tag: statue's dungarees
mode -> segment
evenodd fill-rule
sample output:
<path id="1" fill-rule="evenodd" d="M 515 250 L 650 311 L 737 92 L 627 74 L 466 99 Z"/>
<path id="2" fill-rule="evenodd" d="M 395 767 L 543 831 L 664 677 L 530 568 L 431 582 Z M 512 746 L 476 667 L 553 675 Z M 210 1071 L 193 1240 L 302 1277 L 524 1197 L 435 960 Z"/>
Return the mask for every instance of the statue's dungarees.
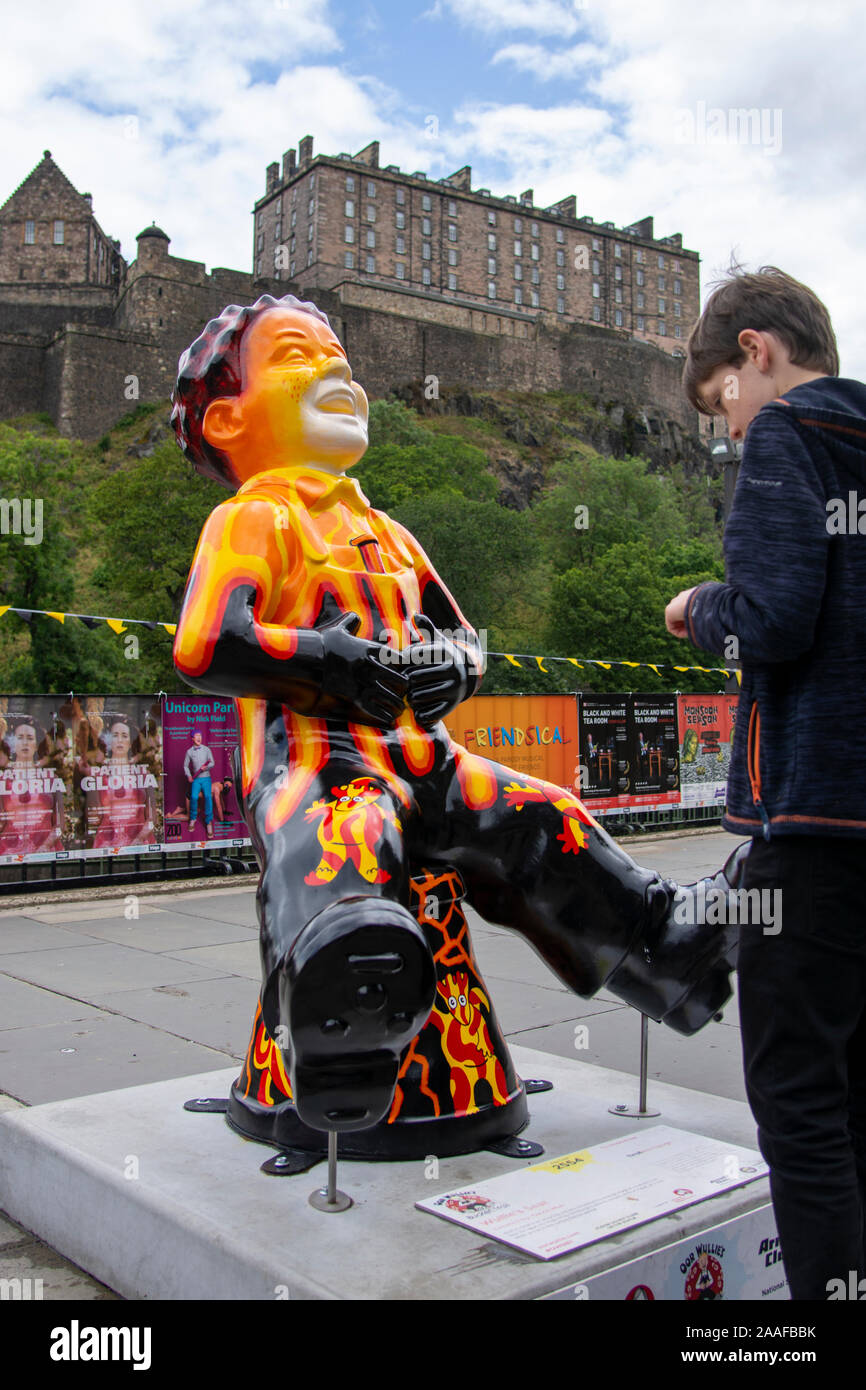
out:
<path id="1" fill-rule="evenodd" d="M 590 835 L 611 842 L 576 796 L 468 753 L 451 739 L 442 723 L 423 729 L 407 705 L 390 731 L 342 717 L 336 701 L 327 713 L 303 713 L 322 706 L 304 636 L 338 613 L 357 612 L 362 622 L 354 635 L 404 650 L 416 636 L 411 615 L 424 612 L 439 628 L 474 634 L 432 565 L 407 530 L 370 506 L 353 479 L 295 467 L 261 473 L 213 513 L 203 531 L 193 563 L 175 642 L 175 664 L 190 682 L 205 690 L 235 695 L 240 729 L 240 778 L 244 813 L 263 867 L 259 891 L 265 1021 L 271 1032 L 279 1021 L 269 979 L 304 924 L 331 900 L 364 893 L 408 902 L 409 862 L 453 862 L 462 872 L 470 901 L 504 924 L 533 923 L 537 937 L 551 916 L 576 916 L 578 855 Z M 582 994 L 594 993 L 627 945 L 631 924 L 625 923 L 597 961 L 594 931 L 587 931 L 585 960 L 558 963 L 562 977 Z M 587 881 L 588 906 L 595 895 Z"/>

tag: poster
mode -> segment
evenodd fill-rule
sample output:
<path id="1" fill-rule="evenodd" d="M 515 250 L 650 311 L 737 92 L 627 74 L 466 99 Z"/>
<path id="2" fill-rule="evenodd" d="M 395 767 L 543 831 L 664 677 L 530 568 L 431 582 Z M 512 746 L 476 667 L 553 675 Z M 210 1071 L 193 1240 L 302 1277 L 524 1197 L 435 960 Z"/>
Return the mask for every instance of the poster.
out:
<path id="1" fill-rule="evenodd" d="M 672 695 L 644 695 L 636 694 L 631 697 L 630 710 L 632 805 L 666 805 L 679 803 L 679 744 L 676 697 Z"/>
<path id="2" fill-rule="evenodd" d="M 673 1301 L 738 1301 L 789 1300 L 790 1294 L 771 1202 L 603 1273 L 577 1281 L 542 1297 L 542 1301 L 572 1300 Z"/>
<path id="3" fill-rule="evenodd" d="M 680 786 L 681 802 L 684 807 L 719 805 L 724 806 L 738 702 L 738 695 L 681 695 L 677 697 L 680 753 Z"/>
<path id="4" fill-rule="evenodd" d="M 165 697 L 162 714 L 164 754 L 165 849 L 202 847 L 215 842 L 249 843 L 249 833 L 236 798 L 231 756 L 239 741 L 234 700 L 192 694 Z"/>
<path id="5" fill-rule="evenodd" d="M 417 1202 L 415 1206 L 545 1260 L 582 1247 L 767 1175 L 769 1170 L 758 1152 L 659 1124 L 588 1149 L 557 1157 L 480 1183 Z"/>
<path id="6" fill-rule="evenodd" d="M 159 699 L 150 695 L 80 695 L 71 701 L 74 764 L 73 775 L 79 842 L 86 854 L 114 855 L 126 851 L 158 850 L 162 837 L 162 738 Z"/>
<path id="7" fill-rule="evenodd" d="M 577 703 L 574 695 L 485 696 L 478 695 L 458 706 L 443 721 L 451 737 L 470 752 L 479 754 L 524 774 L 573 790 L 579 795 Z"/>
<path id="8" fill-rule="evenodd" d="M 54 859 L 80 847 L 73 787 L 74 764 L 73 709 L 66 696 L 0 696 L 0 864 Z"/>
<path id="9" fill-rule="evenodd" d="M 625 807 L 631 804 L 633 777 L 630 729 L 630 695 L 616 695 L 580 694 L 579 702 L 580 795 L 591 811 Z"/>

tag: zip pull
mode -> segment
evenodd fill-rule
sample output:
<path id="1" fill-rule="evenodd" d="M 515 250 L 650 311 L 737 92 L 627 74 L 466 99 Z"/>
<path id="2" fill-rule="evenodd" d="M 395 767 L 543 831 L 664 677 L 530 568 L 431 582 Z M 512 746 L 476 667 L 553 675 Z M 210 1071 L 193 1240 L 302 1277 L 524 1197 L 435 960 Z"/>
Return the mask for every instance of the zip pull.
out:
<path id="1" fill-rule="evenodd" d="M 762 801 L 758 798 L 755 802 L 763 823 L 763 837 L 768 842 L 771 838 L 771 828 L 769 818 L 765 807 Z"/>

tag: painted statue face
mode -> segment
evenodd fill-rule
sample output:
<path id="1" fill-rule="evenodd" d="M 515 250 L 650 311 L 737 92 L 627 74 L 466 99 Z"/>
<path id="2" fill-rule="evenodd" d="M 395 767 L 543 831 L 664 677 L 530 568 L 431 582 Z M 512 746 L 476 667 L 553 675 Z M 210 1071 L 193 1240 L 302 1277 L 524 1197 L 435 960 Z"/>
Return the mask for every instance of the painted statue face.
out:
<path id="1" fill-rule="evenodd" d="M 199 746 L 202 741 L 202 736 L 200 732 L 195 732 L 193 735 L 193 741 L 194 745 Z"/>
<path id="2" fill-rule="evenodd" d="M 131 740 L 128 726 L 119 722 L 113 725 L 111 729 L 112 742 L 111 747 L 111 755 L 114 760 L 127 761 Z"/>
<path id="3" fill-rule="evenodd" d="M 351 369 L 339 340 L 321 320 L 306 312 L 279 306 L 260 315 L 246 332 L 241 347 L 243 392 L 238 396 L 210 402 L 204 422 L 205 439 L 228 454 L 235 472 L 243 482 L 265 469 L 281 466 L 310 465 L 340 474 L 357 462 L 367 448 L 368 403 L 365 392 L 352 378 Z"/>
<path id="4" fill-rule="evenodd" d="M 16 759 L 25 762 L 34 762 L 37 744 L 35 729 L 31 726 L 22 724 L 15 730 Z"/>

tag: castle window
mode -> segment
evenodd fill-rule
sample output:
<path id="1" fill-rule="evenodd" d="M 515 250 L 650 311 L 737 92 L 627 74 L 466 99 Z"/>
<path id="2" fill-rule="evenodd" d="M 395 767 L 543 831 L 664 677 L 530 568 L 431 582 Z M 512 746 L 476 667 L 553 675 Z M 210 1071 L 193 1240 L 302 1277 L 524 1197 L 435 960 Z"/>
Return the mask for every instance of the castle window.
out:
<path id="1" fill-rule="evenodd" d="M 556 277 L 556 288 L 559 290 L 564 290 L 565 286 L 565 279 L 564 275 L 560 273 Z"/>
<path id="2" fill-rule="evenodd" d="M 263 249 L 264 235 L 263 233 L 260 233 L 257 238 L 257 248 L 260 252 Z M 101 250 L 101 244 L 100 246 L 100 252 Z"/>
<path id="3" fill-rule="evenodd" d="M 556 239 L 557 243 L 563 243 L 565 239 L 565 234 L 562 228 L 558 227 L 556 230 Z"/>
<path id="4" fill-rule="evenodd" d="M 522 266 L 519 262 L 514 265 L 514 279 L 518 281 L 522 280 L 523 276 L 523 270 Z"/>
<path id="5" fill-rule="evenodd" d="M 355 182 L 353 176 L 346 176 L 346 192 L 354 192 Z"/>
<path id="6" fill-rule="evenodd" d="M 539 234 L 539 226 L 537 222 L 531 222 L 531 235 L 536 238 Z"/>
<path id="7" fill-rule="evenodd" d="M 396 262 L 396 278 L 403 280 L 406 278 L 406 267 L 404 262 Z"/>
<path id="8" fill-rule="evenodd" d="M 565 266 L 565 255 L 564 251 L 558 250 L 556 253 L 556 264 L 559 266 Z"/>
<path id="9" fill-rule="evenodd" d="M 426 243 L 422 243 L 422 259 L 432 259 L 432 254 L 431 243 L 424 242 Z"/>
<path id="10" fill-rule="evenodd" d="M 313 252 L 312 248 L 310 248 L 307 255 L 307 267 L 311 266 L 313 263 Z"/>
<path id="11" fill-rule="evenodd" d="M 292 259 L 290 266 L 290 277 L 294 279 L 295 273 L 296 262 Z"/>
<path id="12" fill-rule="evenodd" d="M 514 300 L 515 304 L 522 304 L 522 289 L 520 286 L 516 286 L 514 290 Z"/>
<path id="13" fill-rule="evenodd" d="M 643 316 L 638 316 L 636 321 L 637 325 L 637 329 L 640 331 L 644 331 L 644 325 L 645 321 Z"/>
<path id="14" fill-rule="evenodd" d="M 644 252 L 642 248 L 638 247 L 635 251 L 635 260 L 638 262 L 644 262 Z"/>
<path id="15" fill-rule="evenodd" d="M 674 312 L 676 317 L 681 317 L 681 305 L 679 301 L 675 301 L 674 308 Z"/>
<path id="16" fill-rule="evenodd" d="M 488 210 L 488 223 L 491 227 L 496 225 L 496 212 L 493 210 Z"/>
<path id="17" fill-rule="evenodd" d="M 351 226 L 345 226 L 344 239 L 346 243 L 353 244 L 354 242 L 354 228 Z"/>
<path id="18" fill-rule="evenodd" d="M 557 311 L 560 315 L 565 313 L 565 303 L 564 298 L 558 297 L 556 303 Z"/>
<path id="19" fill-rule="evenodd" d="M 488 248 L 491 252 L 496 250 L 496 234 L 492 233 L 488 233 Z"/>
<path id="20" fill-rule="evenodd" d="M 291 213 L 291 217 L 290 224 L 293 229 L 296 225 L 297 215 L 297 211 L 293 208 Z M 353 215 L 352 213 L 348 215 Z"/>
<path id="21" fill-rule="evenodd" d="M 375 273 L 375 257 L 371 255 L 366 255 L 366 271 L 370 273 Z"/>
<path id="22" fill-rule="evenodd" d="M 375 222 L 376 218 L 376 208 L 371 204 L 367 204 L 366 209 L 366 220 L 369 222 Z"/>
<path id="23" fill-rule="evenodd" d="M 396 253 L 401 255 L 405 254 L 405 239 L 401 236 L 397 236 L 395 242 L 395 247 Z"/>
<path id="24" fill-rule="evenodd" d="M 349 218 L 354 217 L 355 213 L 355 208 L 354 201 L 347 199 L 345 203 L 345 216 Z M 294 225 L 294 213 L 293 216 L 293 220 L 292 225 Z"/>
<path id="25" fill-rule="evenodd" d="M 518 217 L 514 217 L 514 229 L 515 233 L 520 233 L 522 230 L 522 219 Z"/>
<path id="26" fill-rule="evenodd" d="M 644 285 L 644 273 L 641 269 L 636 272 L 636 281 L 637 285 L 642 286 Z"/>
<path id="27" fill-rule="evenodd" d="M 623 303 L 623 298 L 622 291 L 621 287 L 615 287 L 615 302 L 619 304 Z"/>
<path id="28" fill-rule="evenodd" d="M 448 264 L 454 266 L 458 265 L 458 252 L 454 249 L 448 249 Z"/>
<path id="29" fill-rule="evenodd" d="M 397 211 L 395 215 L 396 219 L 396 227 L 401 230 L 405 228 L 405 212 Z"/>
<path id="30" fill-rule="evenodd" d="M 616 258 L 622 258 L 622 247 L 619 243 L 615 243 L 614 249 L 614 253 Z"/>
<path id="31" fill-rule="evenodd" d="M 593 305 L 593 321 L 600 322 L 601 318 L 601 310 L 599 305 Z"/>
<path id="32" fill-rule="evenodd" d="M 660 270 L 664 269 L 665 262 L 663 254 L 658 254 L 658 267 Z"/>
<path id="33" fill-rule="evenodd" d="M 661 292 L 665 290 L 665 276 L 661 273 L 658 277 L 658 288 Z"/>
<path id="34" fill-rule="evenodd" d="M 614 275 L 616 281 L 622 281 L 622 267 L 616 265 Z"/>
<path id="35" fill-rule="evenodd" d="M 594 258 L 592 262 L 592 271 L 594 275 L 600 275 L 600 262 L 598 258 Z"/>
<path id="36" fill-rule="evenodd" d="M 522 244 L 521 240 L 515 240 L 513 244 L 514 248 L 514 252 L 513 253 L 516 258 L 522 256 Z"/>
<path id="37" fill-rule="evenodd" d="M 676 325 L 674 331 L 674 336 L 678 338 L 682 338 L 682 329 L 680 325 Z"/>
<path id="38" fill-rule="evenodd" d="M 449 273 L 448 278 L 448 288 L 451 290 L 457 290 L 457 278 L 456 274 Z"/>
<path id="39" fill-rule="evenodd" d="M 593 298 L 600 298 L 600 286 L 597 282 L 593 282 L 592 290 L 592 294 Z"/>
<path id="40" fill-rule="evenodd" d="M 314 208 L 314 201 L 311 196 L 308 203 L 308 216 L 311 217 L 313 216 Z"/>
<path id="41" fill-rule="evenodd" d="M 431 219 L 425 217 L 422 221 L 422 235 L 429 236 L 432 234 L 432 228 Z"/>
<path id="42" fill-rule="evenodd" d="M 599 252 L 601 249 L 600 240 L 596 238 L 592 238 L 592 248 L 594 252 Z"/>
<path id="43" fill-rule="evenodd" d="M 539 248 L 537 244 L 533 243 L 531 247 L 531 258 L 537 261 L 539 258 Z"/>
<path id="44" fill-rule="evenodd" d="M 681 267 L 680 261 L 677 259 L 673 259 L 672 264 L 672 269 L 676 272 L 680 271 Z"/>
<path id="45" fill-rule="evenodd" d="M 375 198 L 376 194 L 376 186 L 374 182 L 368 181 L 367 186 L 367 196 L 370 198 Z"/>
<path id="46" fill-rule="evenodd" d="M 457 241 L 457 228 L 455 224 L 448 224 L 448 239 L 451 241 Z"/>
<path id="47" fill-rule="evenodd" d="M 675 278 L 673 284 L 674 293 L 679 296 L 682 292 L 682 284 L 681 279 Z"/>
<path id="48" fill-rule="evenodd" d="M 312 240 L 314 228 L 313 223 L 308 224 L 308 241 Z"/>
<path id="49" fill-rule="evenodd" d="M 537 268 L 533 267 L 531 271 L 531 275 L 532 283 L 536 285 L 540 283 L 540 272 Z"/>
<path id="50" fill-rule="evenodd" d="M 430 196 L 426 194 L 422 196 L 422 211 L 432 211 L 432 201 Z"/>
<path id="51" fill-rule="evenodd" d="M 431 285 L 431 271 L 429 267 L 424 267 L 422 270 L 422 284 L 429 286 Z"/>
<path id="52" fill-rule="evenodd" d="M 660 336 L 667 336 L 666 331 L 666 326 L 663 322 L 659 322 L 658 328 L 658 332 Z"/>
<path id="53" fill-rule="evenodd" d="M 395 195 L 396 202 L 399 206 L 405 204 L 405 190 L 399 186 L 396 190 Z"/>
<path id="54" fill-rule="evenodd" d="M 623 314 L 621 310 L 615 310 L 615 326 L 623 326 Z"/>
<path id="55" fill-rule="evenodd" d="M 53 240 L 55 245 L 64 245 L 64 222 L 61 220 L 54 220 Z"/>
<path id="56" fill-rule="evenodd" d="M 539 295 L 537 291 L 531 291 L 531 303 L 533 307 L 539 307 L 540 302 Z"/>
<path id="57" fill-rule="evenodd" d="M 354 268 L 354 254 L 351 250 L 344 253 L 344 264 L 345 268 Z"/>
<path id="58" fill-rule="evenodd" d="M 366 246 L 369 248 L 375 248 L 376 242 L 376 235 L 374 230 L 367 230 L 366 235 Z"/>
<path id="59" fill-rule="evenodd" d="M 448 211 L 448 216 L 453 217 L 457 217 L 457 206 L 455 201 L 449 200 L 447 205 Z"/>
<path id="60" fill-rule="evenodd" d="M 665 300 L 659 297 L 658 302 L 658 313 L 662 315 L 665 311 Z"/>
<path id="61" fill-rule="evenodd" d="M 636 298 L 637 308 L 645 308 L 645 297 L 643 293 L 638 293 Z"/>

